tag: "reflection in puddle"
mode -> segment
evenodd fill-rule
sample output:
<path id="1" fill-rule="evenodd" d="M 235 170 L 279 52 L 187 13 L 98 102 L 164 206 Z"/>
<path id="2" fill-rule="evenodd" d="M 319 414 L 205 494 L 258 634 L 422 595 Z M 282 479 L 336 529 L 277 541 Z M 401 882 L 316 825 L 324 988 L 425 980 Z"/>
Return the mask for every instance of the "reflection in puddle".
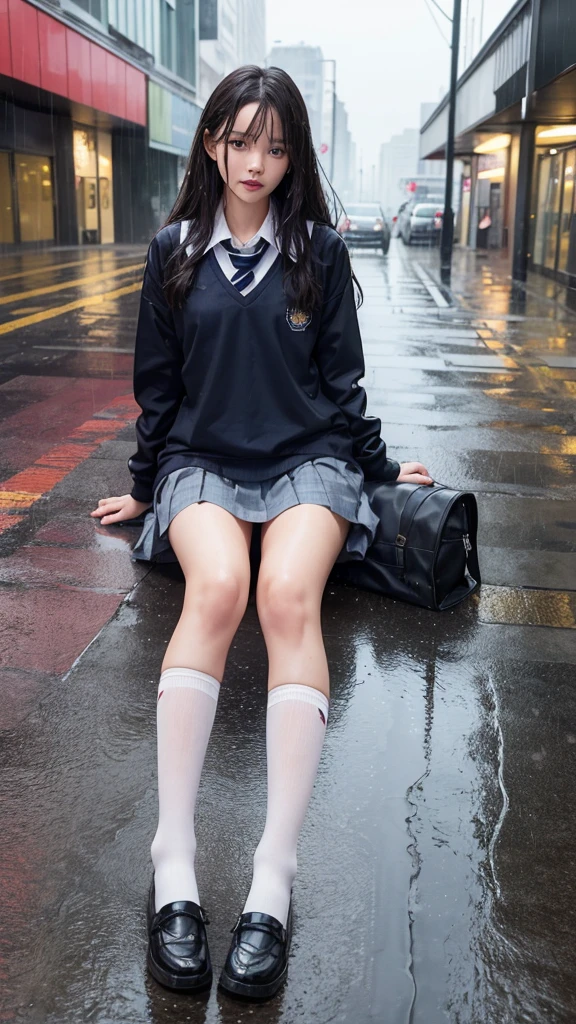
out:
<path id="1" fill-rule="evenodd" d="M 473 596 L 472 601 L 477 604 L 480 622 L 520 625 L 547 626 L 561 628 L 576 628 L 576 593 L 559 591 L 518 588 L 498 587 L 483 585 L 479 594 Z"/>

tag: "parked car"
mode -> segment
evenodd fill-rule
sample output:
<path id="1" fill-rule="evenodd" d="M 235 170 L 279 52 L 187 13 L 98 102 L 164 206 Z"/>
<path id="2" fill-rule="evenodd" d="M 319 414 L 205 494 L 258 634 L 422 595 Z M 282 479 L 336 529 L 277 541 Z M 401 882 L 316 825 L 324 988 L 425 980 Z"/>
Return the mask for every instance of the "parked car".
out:
<path id="1" fill-rule="evenodd" d="M 432 245 L 439 244 L 443 214 L 443 204 L 428 201 L 409 204 L 398 214 L 398 231 L 405 244 L 409 245 L 417 241 L 427 242 Z"/>
<path id="2" fill-rule="evenodd" d="M 374 248 L 380 248 L 383 254 L 387 254 L 390 243 L 390 229 L 379 203 L 375 202 L 350 203 L 338 225 L 338 230 L 349 247 Z"/>
<path id="3" fill-rule="evenodd" d="M 405 200 L 400 206 L 396 215 L 392 219 L 392 237 L 396 238 L 400 236 L 401 227 L 406 210 L 414 205 L 415 200 L 412 197 Z"/>

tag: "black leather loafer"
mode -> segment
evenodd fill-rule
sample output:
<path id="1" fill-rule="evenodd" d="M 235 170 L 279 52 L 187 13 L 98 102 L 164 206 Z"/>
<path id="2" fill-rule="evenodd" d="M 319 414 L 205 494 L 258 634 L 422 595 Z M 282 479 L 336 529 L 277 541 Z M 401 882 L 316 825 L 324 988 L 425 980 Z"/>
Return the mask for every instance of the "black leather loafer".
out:
<path id="1" fill-rule="evenodd" d="M 275 918 L 267 914 L 256 912 L 245 913 L 240 916 L 232 930 L 234 937 L 219 982 L 220 987 L 227 993 L 252 999 L 265 999 L 274 996 L 287 977 L 289 951 L 292 933 L 292 905 L 291 903 L 286 928 Z"/>
<path id="2" fill-rule="evenodd" d="M 178 901 L 167 904 L 155 912 L 154 882 L 152 882 L 149 895 L 147 917 L 149 941 L 147 956 L 147 965 L 153 977 L 164 986 L 175 990 L 200 991 L 210 987 L 212 980 L 212 968 L 205 926 L 209 921 L 204 909 L 192 901 Z"/>

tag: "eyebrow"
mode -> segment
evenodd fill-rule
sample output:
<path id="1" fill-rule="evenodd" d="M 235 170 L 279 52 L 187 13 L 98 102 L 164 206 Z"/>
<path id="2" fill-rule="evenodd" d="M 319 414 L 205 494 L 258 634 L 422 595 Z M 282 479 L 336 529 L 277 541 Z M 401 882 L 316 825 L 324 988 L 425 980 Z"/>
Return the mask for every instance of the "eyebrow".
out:
<path id="1" fill-rule="evenodd" d="M 245 138 L 248 134 L 247 132 L 243 132 L 236 130 L 232 130 L 229 135 L 237 135 Z M 283 139 L 271 139 L 270 141 L 272 144 L 275 143 L 285 144 Z"/>

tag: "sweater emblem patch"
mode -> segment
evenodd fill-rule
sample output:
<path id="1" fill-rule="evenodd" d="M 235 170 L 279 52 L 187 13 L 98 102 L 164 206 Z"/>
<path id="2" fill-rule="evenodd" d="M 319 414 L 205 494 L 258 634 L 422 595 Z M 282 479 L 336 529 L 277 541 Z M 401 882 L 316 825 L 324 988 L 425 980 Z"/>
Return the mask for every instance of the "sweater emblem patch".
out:
<path id="1" fill-rule="evenodd" d="M 286 314 L 286 319 L 291 329 L 295 331 L 303 331 L 310 324 L 312 317 L 302 311 L 295 309 L 287 309 Z"/>

